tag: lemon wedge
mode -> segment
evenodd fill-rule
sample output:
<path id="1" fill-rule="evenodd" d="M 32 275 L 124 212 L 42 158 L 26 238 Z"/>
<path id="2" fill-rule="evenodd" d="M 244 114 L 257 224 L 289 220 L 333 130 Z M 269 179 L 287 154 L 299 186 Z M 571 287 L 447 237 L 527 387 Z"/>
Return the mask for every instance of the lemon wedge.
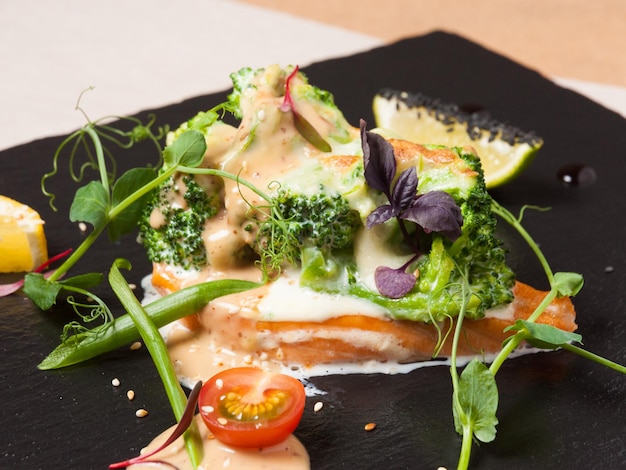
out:
<path id="1" fill-rule="evenodd" d="M 0 196 L 0 272 L 29 272 L 34 270 L 48 259 L 47 246 L 44 230 L 44 222 L 36 211 L 26 205 L 5 196 Z"/>
<path id="2" fill-rule="evenodd" d="M 480 158 L 486 184 L 488 188 L 499 186 L 510 181 L 520 174 L 530 163 L 543 143 L 542 139 L 533 133 L 523 131 L 515 127 L 495 120 L 481 113 L 472 113 L 463 111 L 456 105 L 432 98 L 422 94 L 386 89 L 380 91 L 373 99 L 373 111 L 377 127 L 389 130 L 399 138 L 421 144 L 435 144 L 449 146 L 472 146 Z"/>

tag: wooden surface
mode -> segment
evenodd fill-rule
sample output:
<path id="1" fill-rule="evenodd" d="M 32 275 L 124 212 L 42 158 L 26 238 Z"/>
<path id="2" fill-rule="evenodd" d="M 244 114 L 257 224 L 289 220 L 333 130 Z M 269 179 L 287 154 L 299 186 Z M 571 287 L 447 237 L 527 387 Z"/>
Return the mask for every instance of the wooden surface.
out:
<path id="1" fill-rule="evenodd" d="M 626 87 L 626 0 L 620 0 L 473 0 L 469 1 L 445 0 L 239 0 L 244 3 L 260 6 L 379 37 L 389 42 L 405 37 L 441 30 L 458 34 L 552 77 L 564 77 Z"/>

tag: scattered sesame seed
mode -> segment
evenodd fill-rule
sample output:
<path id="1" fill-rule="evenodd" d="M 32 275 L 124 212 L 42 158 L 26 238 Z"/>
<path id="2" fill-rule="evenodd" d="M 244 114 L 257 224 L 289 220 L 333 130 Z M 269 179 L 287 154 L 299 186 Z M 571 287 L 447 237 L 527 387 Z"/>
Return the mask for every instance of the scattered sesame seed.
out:
<path id="1" fill-rule="evenodd" d="M 267 360 L 269 357 L 267 353 L 265 352 L 261 352 L 260 356 L 259 354 L 259 359 L 262 361 L 267 361 Z"/>
<path id="2" fill-rule="evenodd" d="M 365 425 L 364 428 L 365 431 L 371 431 L 375 429 L 376 427 L 376 423 L 369 423 Z"/>
<path id="3" fill-rule="evenodd" d="M 243 359 L 243 362 L 246 364 L 252 364 L 253 360 L 251 355 L 245 355 Z"/>
<path id="4" fill-rule="evenodd" d="M 323 407 L 323 402 L 319 401 L 314 404 L 314 412 L 319 412 Z"/>
<path id="5" fill-rule="evenodd" d="M 228 422 L 229 421 L 225 418 L 221 417 L 220 416 L 217 420 L 219 424 L 224 425 L 226 425 Z"/>
<path id="6" fill-rule="evenodd" d="M 79 229 L 81 232 L 85 232 L 87 230 L 87 226 L 86 223 L 82 222 L 81 221 L 78 225 Z"/>
<path id="7" fill-rule="evenodd" d="M 148 415 L 148 411 L 142 408 L 136 411 L 135 414 L 138 418 L 142 418 L 147 416 Z"/>
<path id="8" fill-rule="evenodd" d="M 137 341 L 133 343 L 132 343 L 130 347 L 131 350 L 137 350 L 141 348 L 142 347 L 142 343 L 138 341 Z"/>
<path id="9" fill-rule="evenodd" d="M 212 434 L 208 434 L 207 437 L 208 440 L 212 440 L 216 439 L 214 435 Z"/>
<path id="10" fill-rule="evenodd" d="M 128 285 L 131 290 L 135 290 L 137 287 L 137 285 L 133 283 L 129 283 Z"/>
<path id="11" fill-rule="evenodd" d="M 117 378 L 113 378 L 111 382 L 111 384 L 115 387 L 119 387 L 120 385 L 120 380 Z"/>
<path id="12" fill-rule="evenodd" d="M 126 394 L 129 401 L 131 401 L 135 398 L 135 394 L 134 390 L 128 390 Z"/>
<path id="13" fill-rule="evenodd" d="M 276 359 L 279 360 L 279 361 L 284 359 L 284 353 L 282 349 L 280 348 L 278 348 L 276 352 Z"/>
<path id="14" fill-rule="evenodd" d="M 614 267 L 612 266 L 606 266 L 604 270 L 605 273 L 610 273 L 614 272 Z"/>

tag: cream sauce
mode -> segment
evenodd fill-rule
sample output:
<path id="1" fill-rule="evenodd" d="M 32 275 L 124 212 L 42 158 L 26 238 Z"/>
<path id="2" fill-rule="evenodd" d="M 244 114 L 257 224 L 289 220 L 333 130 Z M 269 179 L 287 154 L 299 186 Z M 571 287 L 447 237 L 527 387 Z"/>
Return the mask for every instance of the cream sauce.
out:
<path id="1" fill-rule="evenodd" d="M 230 470 L 308 470 L 310 466 L 308 453 L 303 445 L 293 434 L 284 442 L 271 447 L 260 449 L 244 449 L 231 447 L 213 438 L 200 417 L 196 415 L 195 422 L 201 436 L 204 450 L 204 457 L 197 470 L 212 470 L 220 468 L 226 468 Z M 146 460 L 145 462 L 158 460 L 170 463 L 181 469 L 191 468 L 191 464 L 185 447 L 183 438 L 179 437 L 174 443 Z M 172 427 L 155 438 L 146 448 L 142 449 L 141 455 L 159 447 L 171 434 L 174 428 Z M 143 463 L 139 465 L 132 465 L 127 468 L 136 470 L 151 469 L 162 469 L 166 467 L 157 463 L 151 464 Z"/>
<path id="2" fill-rule="evenodd" d="M 299 286 L 298 273 L 286 270 L 280 280 L 262 288 L 217 299 L 208 305 L 197 315 L 162 329 L 177 373 L 183 383 L 190 387 L 198 381 L 205 381 L 223 369 L 241 366 L 254 366 L 295 376 L 305 383 L 308 395 L 324 394 L 307 380 L 316 375 L 366 373 L 406 373 L 417 368 L 449 364 L 448 360 L 400 363 L 412 354 L 391 334 L 360 329 L 296 328 L 279 331 L 256 329 L 256 322 L 321 322 L 346 315 L 359 315 L 380 319 L 389 319 L 387 310 L 369 302 L 351 297 L 319 293 Z M 302 194 L 317 193 L 320 185 L 345 195 L 364 218 L 379 202 L 365 196 L 364 183 L 352 182 L 346 176 L 361 153 L 358 129 L 346 126 L 344 139 L 327 138 L 333 152 L 323 154 L 303 138 L 295 127 L 292 113 L 281 110 L 284 99 L 284 73 L 273 65 L 255 80 L 254 85 L 243 92 L 240 101 L 243 116 L 239 127 L 220 126 L 212 128 L 207 138 L 208 147 L 203 166 L 220 169 L 238 176 L 270 195 L 279 187 L 275 182 L 280 181 L 283 188 L 295 187 Z M 259 279 L 259 271 L 252 266 L 246 267 L 246 252 L 257 236 L 250 218 L 263 218 L 265 213 L 252 209 L 267 203 L 261 196 L 238 182 L 225 178 L 223 182 L 223 199 L 219 214 L 208 221 L 203 236 L 211 266 L 202 272 L 173 272 L 181 287 L 204 281 L 223 278 Z M 204 439 L 206 456 L 201 468 L 308 468 L 309 464 L 305 448 L 292 436 L 285 444 L 261 452 L 235 451 L 214 440 Z M 385 351 L 390 360 L 383 363 L 376 361 L 305 365 L 286 362 L 281 347 L 297 345 L 313 338 L 340 339 L 357 348 Z M 374 290 L 374 269 L 384 261 L 388 265 L 402 265 L 409 255 L 397 253 L 390 249 L 384 226 L 379 226 L 355 240 L 355 254 L 359 277 Z M 311 100 L 297 100 L 297 110 L 325 139 L 336 130 L 330 111 Z M 421 146 L 421 156 L 417 160 L 412 148 L 398 149 L 400 170 L 406 165 L 431 166 L 447 156 L 444 151 L 428 151 Z M 183 469 L 189 466 L 181 441 L 160 455 Z M 292 82 L 292 91 L 304 84 L 298 75 Z M 150 222 L 158 227 L 163 221 L 156 212 Z M 184 201 L 176 197 L 169 202 L 184 207 Z M 502 317 L 513 313 L 502 310 L 493 315 Z M 151 446 L 157 445 L 161 435 Z"/>

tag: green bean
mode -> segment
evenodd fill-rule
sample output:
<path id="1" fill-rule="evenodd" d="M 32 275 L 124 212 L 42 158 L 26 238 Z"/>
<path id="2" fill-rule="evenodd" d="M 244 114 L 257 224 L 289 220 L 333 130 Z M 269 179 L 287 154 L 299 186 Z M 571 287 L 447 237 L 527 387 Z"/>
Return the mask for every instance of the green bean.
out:
<path id="1" fill-rule="evenodd" d="M 102 325 L 86 332 L 80 333 L 69 338 L 57 346 L 37 367 L 42 370 L 56 369 L 76 364 L 93 358 L 104 353 L 109 352 L 140 339 L 139 333 L 130 316 L 126 314 L 117 318 L 111 323 Z M 146 312 L 158 328 L 179 319 L 199 311 L 208 303 L 216 298 L 226 295 L 241 292 L 260 285 L 249 281 L 227 279 L 202 283 L 185 288 L 158 299 L 145 306 Z"/>
<path id="2" fill-rule="evenodd" d="M 154 322 L 149 316 L 133 292 L 120 271 L 120 266 L 130 270 L 130 262 L 119 258 L 112 266 L 109 275 L 109 281 L 113 290 L 133 321 L 151 356 L 163 384 L 171 406 L 177 421 L 181 420 L 187 404 L 187 398 L 179 382 L 168 352 L 167 347 Z M 195 470 L 200 464 L 203 456 L 202 441 L 197 428 L 193 423 L 184 433 L 185 445 L 189 455 L 192 466 Z"/>

